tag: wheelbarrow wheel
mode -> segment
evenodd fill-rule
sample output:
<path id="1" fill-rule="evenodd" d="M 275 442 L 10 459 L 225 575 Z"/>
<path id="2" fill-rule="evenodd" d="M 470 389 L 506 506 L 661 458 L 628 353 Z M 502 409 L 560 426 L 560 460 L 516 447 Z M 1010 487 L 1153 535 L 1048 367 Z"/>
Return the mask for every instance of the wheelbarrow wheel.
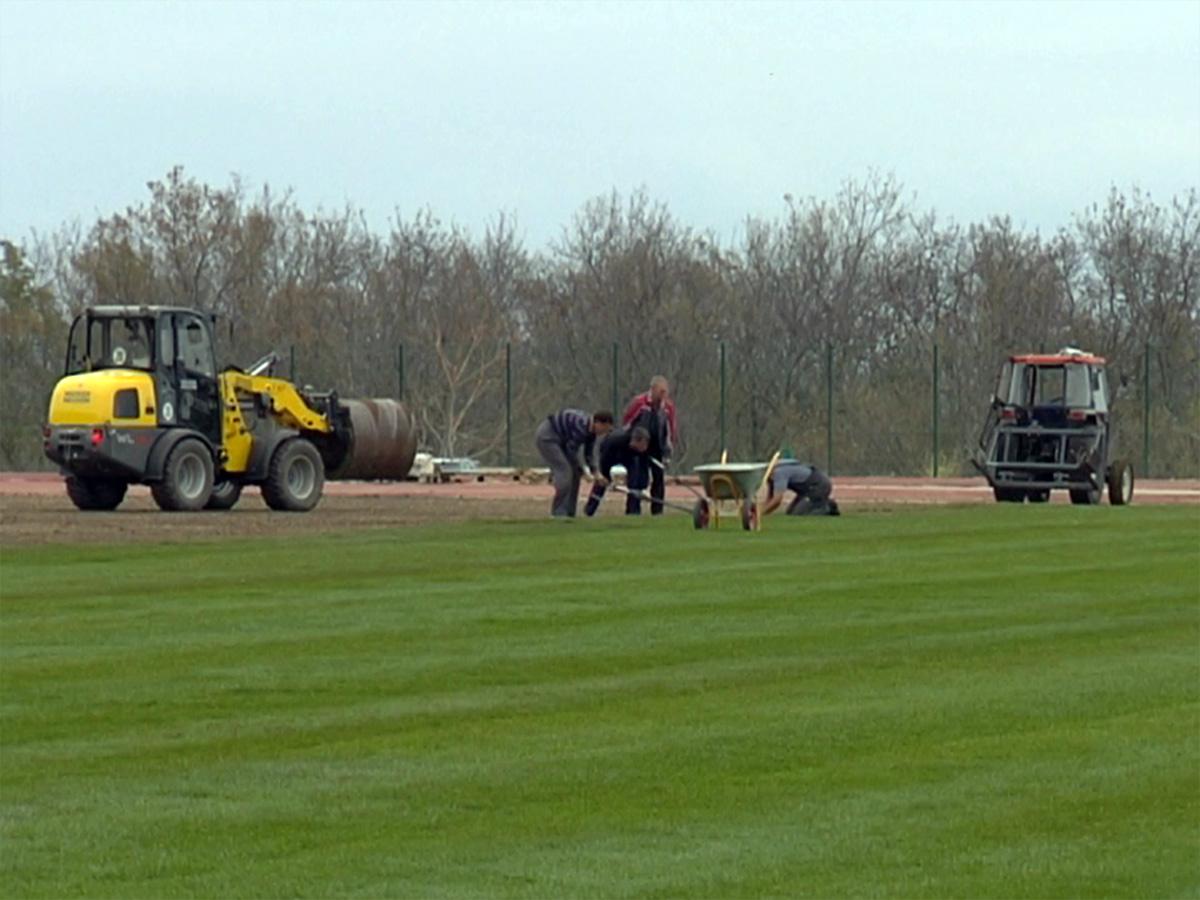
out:
<path id="1" fill-rule="evenodd" d="M 702 498 L 697 500 L 693 507 L 693 519 L 694 527 L 699 530 L 708 528 L 710 521 L 710 511 L 708 501 Z"/>
<path id="2" fill-rule="evenodd" d="M 751 501 L 743 503 L 741 509 L 742 526 L 744 530 L 756 530 L 758 522 L 758 511 L 757 504 Z"/>

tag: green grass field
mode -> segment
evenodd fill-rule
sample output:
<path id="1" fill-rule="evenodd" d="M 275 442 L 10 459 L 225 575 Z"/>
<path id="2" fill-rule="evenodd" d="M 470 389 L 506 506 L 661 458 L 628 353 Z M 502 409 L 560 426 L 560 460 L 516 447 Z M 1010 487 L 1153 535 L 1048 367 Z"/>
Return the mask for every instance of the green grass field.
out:
<path id="1" fill-rule="evenodd" d="M 694 532 L 683 515 L 656 521 L 496 521 L 275 541 L 6 549 L 1 581 L 0 896 L 737 897 L 790 896 L 1168 897 L 1200 895 L 1200 509 L 998 506 L 869 512 L 824 520 L 771 520 L 763 533 Z"/>

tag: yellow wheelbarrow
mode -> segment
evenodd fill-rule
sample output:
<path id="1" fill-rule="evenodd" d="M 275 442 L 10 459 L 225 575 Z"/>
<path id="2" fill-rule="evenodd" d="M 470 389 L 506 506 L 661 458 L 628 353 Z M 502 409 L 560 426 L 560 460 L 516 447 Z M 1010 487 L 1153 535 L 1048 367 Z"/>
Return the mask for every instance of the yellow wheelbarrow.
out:
<path id="1" fill-rule="evenodd" d="M 735 505 L 743 529 L 754 531 L 762 529 L 759 513 L 759 496 L 764 492 L 779 457 L 777 452 L 768 463 L 732 463 L 725 461 L 723 453 L 723 462 L 698 466 L 693 471 L 699 476 L 705 495 L 698 498 L 693 508 L 693 522 L 696 529 L 719 528 L 722 504 L 729 503 Z"/>

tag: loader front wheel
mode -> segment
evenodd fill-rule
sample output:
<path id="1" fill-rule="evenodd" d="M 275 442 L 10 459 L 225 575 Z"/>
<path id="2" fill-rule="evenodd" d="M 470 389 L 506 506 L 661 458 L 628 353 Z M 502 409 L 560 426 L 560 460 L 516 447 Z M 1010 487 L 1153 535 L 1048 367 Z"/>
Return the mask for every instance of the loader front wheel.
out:
<path id="1" fill-rule="evenodd" d="M 115 509 L 124 499 L 128 487 L 127 482 L 101 478 L 91 478 L 73 475 L 66 478 L 66 490 L 69 497 L 78 509 L 86 511 L 109 511 Z"/>
<path id="2" fill-rule="evenodd" d="M 1102 495 L 1101 489 L 1097 487 L 1077 490 L 1072 488 L 1069 492 L 1071 503 L 1075 505 L 1095 505 L 1100 502 Z"/>
<path id="3" fill-rule="evenodd" d="M 282 443 L 276 450 L 271 460 L 266 481 L 262 484 L 262 496 L 267 505 L 273 510 L 303 512 L 313 509 L 321 498 L 324 481 L 324 465 L 319 452 L 311 442 L 303 438 L 290 438 Z"/>
<path id="4" fill-rule="evenodd" d="M 205 508 L 211 510 L 229 510 L 239 501 L 242 490 L 242 483 L 226 478 L 221 478 L 215 482 L 209 499 Z"/>
<path id="5" fill-rule="evenodd" d="M 1003 487 L 994 487 L 993 491 L 996 502 L 1022 503 L 1025 499 L 1025 493 L 1022 489 Z"/>
<path id="6" fill-rule="evenodd" d="M 162 480 L 150 487 L 155 503 L 164 511 L 196 511 L 204 508 L 211 496 L 214 480 L 214 467 L 212 457 L 208 449 L 200 440 L 193 438 L 184 438 L 170 451 L 164 467 Z"/>

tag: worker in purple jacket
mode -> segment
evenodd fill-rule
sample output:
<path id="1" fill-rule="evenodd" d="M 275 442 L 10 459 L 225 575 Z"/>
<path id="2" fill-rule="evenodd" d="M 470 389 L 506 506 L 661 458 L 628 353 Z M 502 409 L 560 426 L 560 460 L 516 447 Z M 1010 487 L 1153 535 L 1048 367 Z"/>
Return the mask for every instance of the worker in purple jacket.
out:
<path id="1" fill-rule="evenodd" d="M 580 484 L 585 468 L 590 477 L 604 479 L 598 471 L 595 459 L 595 446 L 597 438 L 607 434 L 613 429 L 613 414 L 608 411 L 599 411 L 590 415 L 579 409 L 567 408 L 550 415 L 538 428 L 535 437 L 538 450 L 549 466 L 555 489 L 551 512 L 554 517 L 575 517 Z"/>

